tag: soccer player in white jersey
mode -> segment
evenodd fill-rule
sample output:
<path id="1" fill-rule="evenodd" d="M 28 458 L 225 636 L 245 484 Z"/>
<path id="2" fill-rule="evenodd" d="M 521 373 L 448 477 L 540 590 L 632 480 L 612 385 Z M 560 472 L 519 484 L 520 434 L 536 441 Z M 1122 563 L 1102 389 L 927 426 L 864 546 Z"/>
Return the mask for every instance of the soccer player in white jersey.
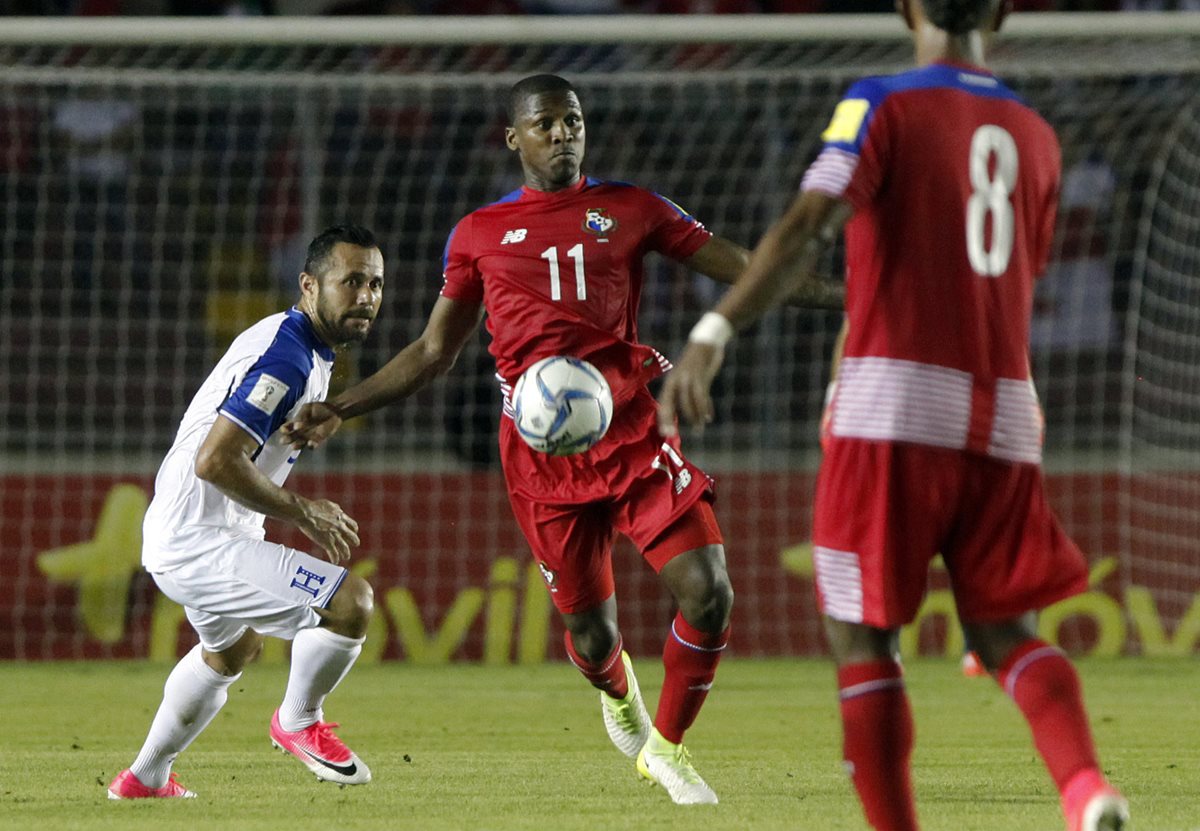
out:
<path id="1" fill-rule="evenodd" d="M 312 240 L 299 282 L 301 297 L 295 307 L 259 321 L 237 337 L 192 400 L 156 479 L 154 497 L 144 520 L 142 562 L 164 594 L 182 605 L 201 642 L 176 665 L 165 683 L 163 699 L 138 758 L 108 786 L 110 799 L 195 797 L 170 770 L 177 756 L 203 731 L 226 701 L 228 688 L 239 678 L 245 664 L 260 652 L 264 634 L 292 640 L 290 676 L 283 701 L 270 721 L 269 736 L 274 746 L 295 756 L 323 781 L 359 785 L 371 780 L 369 768 L 339 740 L 323 717 L 323 702 L 347 673 L 360 653 L 374 601 L 370 585 L 342 566 L 358 543 L 357 523 L 332 501 L 308 499 L 282 487 L 299 453 L 277 434 L 278 428 L 303 404 L 325 399 L 336 350 L 365 338 L 380 307 L 384 282 L 382 255 L 371 232 L 359 226 L 334 226 Z M 294 525 L 326 553 L 326 560 L 264 540 L 265 515 Z"/>
<path id="2" fill-rule="evenodd" d="M 803 281 L 821 247 L 846 225 L 848 335 L 826 419 L 827 433 L 816 492 L 813 536 L 817 591 L 837 671 L 845 762 L 867 818 L 876 831 L 915 831 L 918 826 L 910 775 L 914 728 L 901 668 L 893 657 L 898 628 L 914 619 L 925 591 L 929 560 L 942 552 L 965 631 L 981 660 L 1021 711 L 1059 795 L 1068 831 L 1121 831 L 1128 822 L 1127 802 L 1106 780 L 1097 758 L 1076 672 L 1065 655 L 1038 638 L 1030 613 L 1087 588 L 1087 562 L 1054 518 L 1044 495 L 1041 471 L 1042 419 L 1030 374 L 1028 351 L 1033 285 L 1049 258 L 1060 179 L 1060 150 L 1051 126 L 983 66 L 985 40 L 1004 16 L 1000 0 L 900 0 L 898 7 L 912 31 L 918 68 L 853 84 L 823 135 L 824 149 L 803 180 L 799 197 L 760 242 L 742 279 L 692 331 L 687 349 L 660 393 L 659 427 L 670 436 L 678 409 L 692 422 L 711 418 L 710 386 L 729 338 Z"/>

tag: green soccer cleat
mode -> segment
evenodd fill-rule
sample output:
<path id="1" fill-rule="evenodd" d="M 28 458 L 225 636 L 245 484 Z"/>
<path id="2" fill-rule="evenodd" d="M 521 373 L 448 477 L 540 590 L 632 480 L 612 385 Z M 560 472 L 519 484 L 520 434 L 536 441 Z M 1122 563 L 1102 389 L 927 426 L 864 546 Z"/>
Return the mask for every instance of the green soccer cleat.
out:
<path id="1" fill-rule="evenodd" d="M 628 686 L 627 695 L 622 699 L 616 699 L 603 692 L 600 693 L 604 722 L 609 736 L 614 745 L 628 758 L 636 758 L 650 736 L 651 721 L 641 696 L 639 687 L 628 654 L 622 650 L 621 657 L 625 667 Z"/>
<path id="2" fill-rule="evenodd" d="M 716 794 L 696 771 L 691 762 L 690 755 L 684 746 L 667 741 L 656 729 L 652 729 L 651 735 L 637 757 L 636 767 L 644 778 L 663 787 L 676 804 L 718 804 L 718 799 Z"/>

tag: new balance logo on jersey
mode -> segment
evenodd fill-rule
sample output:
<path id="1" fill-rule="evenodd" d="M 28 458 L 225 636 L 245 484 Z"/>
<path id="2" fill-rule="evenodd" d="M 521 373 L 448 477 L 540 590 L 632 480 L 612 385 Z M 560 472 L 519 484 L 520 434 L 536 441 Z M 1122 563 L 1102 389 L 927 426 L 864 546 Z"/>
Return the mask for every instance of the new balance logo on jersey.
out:
<path id="1" fill-rule="evenodd" d="M 527 229 L 520 228 L 506 231 L 501 241 L 500 245 L 523 242 L 527 234 Z"/>

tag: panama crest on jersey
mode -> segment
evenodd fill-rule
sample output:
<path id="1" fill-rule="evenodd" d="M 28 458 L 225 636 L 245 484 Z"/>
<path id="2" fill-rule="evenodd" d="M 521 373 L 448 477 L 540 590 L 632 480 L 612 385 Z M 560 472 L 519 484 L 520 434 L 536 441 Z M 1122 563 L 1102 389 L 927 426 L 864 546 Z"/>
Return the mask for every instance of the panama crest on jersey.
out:
<path id="1" fill-rule="evenodd" d="M 615 217 L 610 216 L 606 208 L 587 208 L 585 214 L 582 230 L 600 237 L 606 237 L 619 226 Z"/>

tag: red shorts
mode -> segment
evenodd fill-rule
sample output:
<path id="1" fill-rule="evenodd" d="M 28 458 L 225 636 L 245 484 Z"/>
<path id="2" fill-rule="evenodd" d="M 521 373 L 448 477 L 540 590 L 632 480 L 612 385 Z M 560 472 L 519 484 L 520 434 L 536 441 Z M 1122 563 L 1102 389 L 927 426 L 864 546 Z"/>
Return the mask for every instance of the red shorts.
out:
<path id="1" fill-rule="evenodd" d="M 510 418 L 501 419 L 500 440 L 501 456 L 513 512 L 545 577 L 555 606 L 563 613 L 574 613 L 595 607 L 614 594 L 611 549 L 618 532 L 630 538 L 656 572 L 677 555 L 710 544 L 722 544 L 722 537 L 711 507 L 712 481 L 697 467 L 682 457 L 677 437 L 666 441 L 657 433 L 655 399 L 644 390 L 622 407 L 604 439 L 589 452 L 567 457 L 554 457 L 532 451 L 519 437 Z"/>
<path id="2" fill-rule="evenodd" d="M 941 552 L 950 576 L 961 621 L 983 623 L 1007 620 L 1086 590 L 1088 571 L 1084 555 L 1063 531 L 1045 499 L 1041 471 L 1037 466 L 1011 463 L 959 451 L 905 444 L 844 439 L 829 440 L 817 480 L 813 539 L 818 598 L 823 612 L 834 619 L 890 629 L 913 621 L 925 594 L 930 559 Z"/>

